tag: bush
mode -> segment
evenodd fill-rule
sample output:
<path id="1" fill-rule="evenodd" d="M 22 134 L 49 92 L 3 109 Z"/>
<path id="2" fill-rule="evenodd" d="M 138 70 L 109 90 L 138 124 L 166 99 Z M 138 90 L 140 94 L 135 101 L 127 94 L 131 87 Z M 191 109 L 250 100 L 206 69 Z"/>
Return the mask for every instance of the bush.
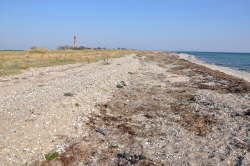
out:
<path id="1" fill-rule="evenodd" d="M 74 50 L 81 50 L 90 49 L 90 48 L 83 46 L 75 47 L 75 48 L 71 46 L 65 45 L 66 46 L 61 46 L 57 48 L 60 50 L 69 50 L 67 49 Z"/>
<path id="2" fill-rule="evenodd" d="M 29 49 L 33 50 L 34 49 L 38 49 L 38 47 L 37 46 L 33 46 Z"/>
<path id="3" fill-rule="evenodd" d="M 46 48 L 40 48 L 33 46 L 35 47 L 32 47 L 26 51 L 30 52 L 28 53 L 42 54 L 44 54 L 48 52 L 50 50 Z"/>
<path id="4" fill-rule="evenodd" d="M 58 49 L 60 50 L 64 50 L 71 49 L 73 47 L 66 45 L 64 46 L 59 46 Z"/>

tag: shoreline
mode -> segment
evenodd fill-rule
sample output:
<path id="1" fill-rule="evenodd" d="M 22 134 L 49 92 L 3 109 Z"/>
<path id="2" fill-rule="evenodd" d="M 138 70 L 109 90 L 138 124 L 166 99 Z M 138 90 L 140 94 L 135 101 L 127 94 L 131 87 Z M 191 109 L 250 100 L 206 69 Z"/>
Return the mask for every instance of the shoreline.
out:
<path id="1" fill-rule="evenodd" d="M 242 79 L 246 81 L 250 82 L 250 72 L 239 70 L 238 70 L 234 68 L 227 67 L 213 64 L 206 63 L 206 62 L 199 59 L 194 56 L 194 55 L 182 53 L 176 53 L 179 58 L 182 59 L 186 60 L 190 62 L 204 66 L 211 69 L 219 71 L 232 76 Z"/>

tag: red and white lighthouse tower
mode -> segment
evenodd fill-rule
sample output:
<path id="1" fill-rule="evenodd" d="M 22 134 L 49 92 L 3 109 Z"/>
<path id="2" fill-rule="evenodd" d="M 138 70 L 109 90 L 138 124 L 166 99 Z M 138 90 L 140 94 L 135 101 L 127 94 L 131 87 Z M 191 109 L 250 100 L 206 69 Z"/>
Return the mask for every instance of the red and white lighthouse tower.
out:
<path id="1" fill-rule="evenodd" d="M 75 34 L 73 37 L 73 48 L 76 48 L 77 46 L 77 36 Z"/>

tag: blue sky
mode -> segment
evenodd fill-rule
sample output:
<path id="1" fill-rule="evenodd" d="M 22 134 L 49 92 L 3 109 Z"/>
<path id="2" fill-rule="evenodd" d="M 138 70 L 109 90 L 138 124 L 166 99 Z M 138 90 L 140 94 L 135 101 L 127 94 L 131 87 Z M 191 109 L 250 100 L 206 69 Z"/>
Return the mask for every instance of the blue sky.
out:
<path id="1" fill-rule="evenodd" d="M 250 0 L 66 0 L 0 0 L 0 49 L 25 49 L 35 45 L 40 47 L 55 48 L 61 45 L 71 44 L 73 34 L 77 34 L 79 40 L 78 44 L 93 47 L 101 46 L 111 48 L 120 47 L 144 49 L 178 50 L 211 51 L 250 52 Z"/>

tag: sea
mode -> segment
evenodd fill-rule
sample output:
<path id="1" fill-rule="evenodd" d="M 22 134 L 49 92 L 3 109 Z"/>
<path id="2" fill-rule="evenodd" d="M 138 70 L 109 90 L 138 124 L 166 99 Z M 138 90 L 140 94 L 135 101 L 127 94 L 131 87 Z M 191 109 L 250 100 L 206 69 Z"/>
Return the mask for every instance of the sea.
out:
<path id="1" fill-rule="evenodd" d="M 209 64 L 211 64 L 223 66 L 245 71 L 250 72 L 250 53 L 242 53 L 224 52 L 203 52 L 185 51 L 177 51 L 177 53 L 183 53 L 193 55 L 198 59 Z"/>

